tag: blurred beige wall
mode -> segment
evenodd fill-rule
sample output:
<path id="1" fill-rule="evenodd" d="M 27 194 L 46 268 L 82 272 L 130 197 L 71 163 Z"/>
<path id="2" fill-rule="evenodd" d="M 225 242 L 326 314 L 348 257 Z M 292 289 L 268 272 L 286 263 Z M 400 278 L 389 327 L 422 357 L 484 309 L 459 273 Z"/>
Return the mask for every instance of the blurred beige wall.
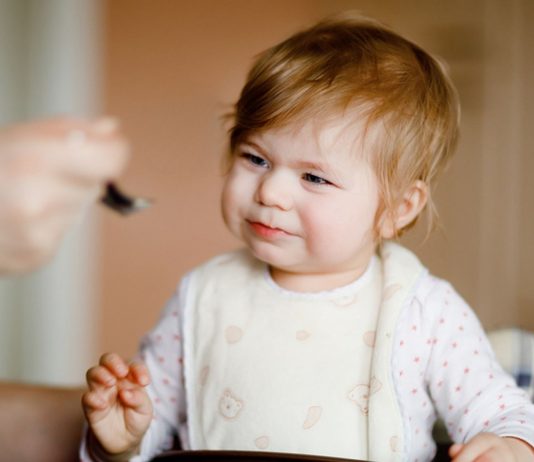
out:
<path id="1" fill-rule="evenodd" d="M 330 13 L 350 8 L 378 18 L 448 61 L 463 102 L 462 138 L 456 160 L 441 182 L 436 195 L 443 228 L 421 246 L 421 229 L 406 240 L 436 274 L 450 280 L 474 307 L 487 328 L 512 324 L 534 329 L 534 285 L 530 267 L 534 257 L 531 239 L 534 229 L 532 208 L 534 193 L 529 177 L 534 167 L 531 155 L 534 145 L 531 127 L 533 119 L 533 89 L 525 83 L 533 78 L 532 59 L 526 59 L 534 40 L 526 22 L 534 20 L 534 8 L 529 0 L 501 1 L 455 1 L 243 0 L 107 0 L 106 5 L 106 75 L 104 83 L 107 112 L 120 117 L 133 145 L 133 159 L 122 183 L 126 190 L 155 198 L 154 208 L 126 219 L 102 210 L 101 264 L 100 348 L 131 356 L 141 335 L 151 327 L 184 272 L 215 254 L 238 246 L 225 229 L 219 214 L 220 160 L 226 142 L 220 118 L 237 96 L 253 56 L 296 30 Z"/>

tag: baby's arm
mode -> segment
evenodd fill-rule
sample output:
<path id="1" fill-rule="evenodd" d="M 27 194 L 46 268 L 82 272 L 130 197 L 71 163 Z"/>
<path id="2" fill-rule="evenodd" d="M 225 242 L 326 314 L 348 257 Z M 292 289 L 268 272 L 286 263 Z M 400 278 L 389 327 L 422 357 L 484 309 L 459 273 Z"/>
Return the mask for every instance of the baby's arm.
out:
<path id="1" fill-rule="evenodd" d="M 98 365 L 90 369 L 87 373 L 88 390 L 82 397 L 83 408 L 92 435 L 98 444 L 93 448 L 98 451 L 97 459 L 108 458 L 114 461 L 127 460 L 137 452 L 141 441 L 152 419 L 152 405 L 147 393 L 144 388 L 150 381 L 147 369 L 143 364 L 137 363 L 127 365 L 124 360 L 115 354 L 106 354 L 101 357 Z"/>
<path id="2" fill-rule="evenodd" d="M 185 448 L 189 447 L 187 434 L 185 430 L 186 412 L 183 379 L 182 362 L 182 318 L 184 302 L 187 292 L 188 280 L 186 276 L 177 291 L 167 304 L 158 323 L 152 331 L 144 337 L 138 357 L 150 372 L 150 382 L 144 389 L 149 397 L 153 407 L 150 417 L 150 426 L 142 438 L 138 456 L 130 458 L 134 461 L 148 460 L 173 446 L 175 436 L 180 433 L 181 444 Z M 80 450 L 80 457 L 82 461 L 109 459 L 109 454 L 104 457 L 94 453 L 101 447 L 90 432 L 82 443 Z"/>
<path id="3" fill-rule="evenodd" d="M 449 453 L 453 462 L 468 462 L 480 460 L 487 462 L 530 462 L 534 461 L 534 448 L 524 441 L 515 438 L 507 437 L 500 437 L 491 433 L 480 433 L 465 444 L 455 444 L 450 448 Z"/>
<path id="4" fill-rule="evenodd" d="M 479 461 L 534 461 L 532 430 L 534 426 L 534 407 L 524 392 L 516 386 L 512 377 L 505 373 L 497 362 L 486 336 L 477 318 L 469 307 L 453 289 L 441 284 L 434 299 L 440 303 L 430 307 L 436 316 L 437 320 L 429 337 L 436 339 L 427 371 L 426 380 L 436 406 L 454 440 L 462 443 L 450 447 L 454 462 Z"/>

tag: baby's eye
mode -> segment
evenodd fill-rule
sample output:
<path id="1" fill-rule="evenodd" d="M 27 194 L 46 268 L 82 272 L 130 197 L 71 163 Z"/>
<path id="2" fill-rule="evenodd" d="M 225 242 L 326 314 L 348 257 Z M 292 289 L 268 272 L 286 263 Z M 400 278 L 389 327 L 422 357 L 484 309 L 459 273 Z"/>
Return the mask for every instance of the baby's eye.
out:
<path id="1" fill-rule="evenodd" d="M 246 153 L 246 152 L 242 154 L 242 157 L 252 164 L 261 167 L 267 167 L 269 166 L 267 161 L 261 157 L 258 156 L 254 154 L 248 153 Z"/>
<path id="2" fill-rule="evenodd" d="M 310 173 L 304 173 L 302 179 L 307 182 L 319 185 L 328 185 L 332 184 L 327 180 L 323 178 Z"/>

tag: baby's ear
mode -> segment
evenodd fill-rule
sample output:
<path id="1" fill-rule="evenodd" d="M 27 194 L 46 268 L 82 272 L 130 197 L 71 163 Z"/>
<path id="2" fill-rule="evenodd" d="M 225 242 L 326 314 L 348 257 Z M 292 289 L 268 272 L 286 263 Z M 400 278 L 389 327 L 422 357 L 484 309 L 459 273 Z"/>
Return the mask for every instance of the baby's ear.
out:
<path id="1" fill-rule="evenodd" d="M 391 239 L 397 236 L 401 230 L 414 221 L 423 209 L 426 204 L 428 196 L 428 187 L 426 183 L 420 180 L 415 180 L 405 191 L 401 198 L 396 203 L 393 209 L 385 210 L 379 220 L 378 233 L 382 239 Z"/>

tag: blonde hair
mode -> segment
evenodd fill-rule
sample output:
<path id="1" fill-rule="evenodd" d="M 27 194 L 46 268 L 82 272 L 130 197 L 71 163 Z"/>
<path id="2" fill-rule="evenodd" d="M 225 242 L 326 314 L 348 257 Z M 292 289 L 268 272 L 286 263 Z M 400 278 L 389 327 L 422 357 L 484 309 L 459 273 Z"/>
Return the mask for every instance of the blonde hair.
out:
<path id="1" fill-rule="evenodd" d="M 457 94 L 444 68 L 439 61 L 417 46 L 377 22 L 352 13 L 345 13 L 325 20 L 290 37 L 286 40 L 260 54 L 254 64 L 232 113 L 233 125 L 230 130 L 229 155 L 230 160 L 237 145 L 250 135 L 264 130 L 319 117 L 330 116 L 354 108 L 364 117 L 366 130 L 377 127 L 379 135 L 373 141 L 370 159 L 381 188 L 381 213 L 385 210 L 392 210 L 404 191 L 416 180 L 421 180 L 430 187 L 453 153 L 457 141 L 460 109 Z M 435 209 L 429 192 L 427 207 L 429 230 L 434 223 Z"/>

